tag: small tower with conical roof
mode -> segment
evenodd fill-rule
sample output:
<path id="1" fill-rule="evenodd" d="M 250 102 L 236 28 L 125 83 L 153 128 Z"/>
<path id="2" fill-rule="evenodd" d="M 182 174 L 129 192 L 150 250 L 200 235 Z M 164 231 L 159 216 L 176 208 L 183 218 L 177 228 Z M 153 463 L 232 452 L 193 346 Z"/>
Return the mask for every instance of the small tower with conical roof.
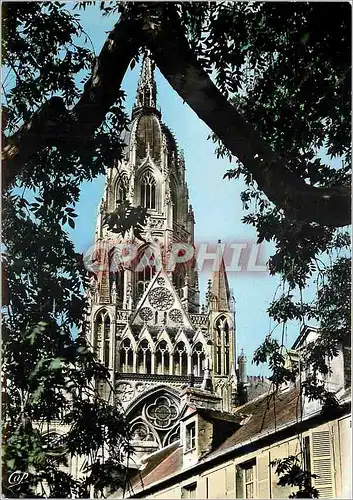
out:
<path id="1" fill-rule="evenodd" d="M 214 265 L 214 269 L 208 293 L 209 321 L 211 331 L 212 353 L 214 384 L 216 392 L 223 398 L 223 409 L 230 412 L 232 408 L 232 393 L 234 393 L 234 387 L 235 382 L 233 377 L 234 369 L 235 344 L 234 337 L 235 328 L 234 321 L 234 314 L 232 310 L 231 296 L 223 255 L 224 247 L 220 239 L 217 246 L 216 259 Z"/>

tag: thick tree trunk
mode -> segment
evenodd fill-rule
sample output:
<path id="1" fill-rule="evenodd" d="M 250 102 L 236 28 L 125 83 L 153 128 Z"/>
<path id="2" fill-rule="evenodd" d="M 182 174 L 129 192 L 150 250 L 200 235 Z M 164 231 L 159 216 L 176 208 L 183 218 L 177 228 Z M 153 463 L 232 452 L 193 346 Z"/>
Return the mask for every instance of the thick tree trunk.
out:
<path id="1" fill-rule="evenodd" d="M 317 188 L 308 185 L 297 175 L 288 169 L 284 163 L 261 138 L 257 132 L 226 99 L 212 82 L 190 48 L 172 5 L 156 4 L 152 6 L 142 4 L 129 18 L 129 8 L 124 13 L 108 37 L 93 69 L 92 76 L 85 86 L 81 98 L 72 111 L 67 113 L 60 98 L 49 101 L 20 131 L 6 141 L 2 159 L 8 160 L 5 186 L 12 183 L 29 157 L 46 145 L 62 141 L 63 129 L 61 117 L 66 116 L 64 122 L 68 135 L 64 139 L 68 146 L 92 140 L 95 131 L 119 95 L 121 82 L 132 58 L 136 55 L 143 41 L 148 45 L 162 73 L 176 91 L 219 138 L 232 154 L 240 160 L 253 176 L 259 187 L 277 207 L 282 208 L 288 217 L 299 220 L 316 222 L 325 225 L 338 227 L 348 225 L 351 220 L 351 204 L 350 189 L 346 187 Z"/>
<path id="2" fill-rule="evenodd" d="M 257 132 L 222 94 L 212 82 L 208 75 L 202 68 L 195 55 L 190 48 L 176 15 L 162 16 L 158 25 L 154 24 L 148 31 L 148 44 L 157 65 L 164 76 L 179 95 L 211 129 L 234 156 L 238 158 L 253 176 L 259 187 L 278 208 L 282 208 L 288 217 L 304 221 L 311 221 L 330 226 L 344 226 L 351 223 L 351 191 L 349 187 L 338 187 L 321 188 L 309 186 L 298 176 L 287 168 L 285 164 L 261 138 Z"/>
<path id="3" fill-rule="evenodd" d="M 71 111 L 66 111 L 62 98 L 56 97 L 49 100 L 38 112 L 33 115 L 32 119 L 21 127 L 18 132 L 3 141 L 2 161 L 6 160 L 6 170 L 3 175 L 3 187 L 7 187 L 15 181 L 25 162 L 35 153 L 46 146 L 65 143 L 66 148 L 81 146 L 93 139 L 94 133 L 103 121 L 106 114 L 119 97 L 121 83 L 132 59 L 137 55 L 141 44 L 139 38 L 136 34 L 142 31 L 142 23 L 141 18 L 122 15 L 109 35 L 94 65 L 90 79 L 86 82 L 80 99 Z"/>

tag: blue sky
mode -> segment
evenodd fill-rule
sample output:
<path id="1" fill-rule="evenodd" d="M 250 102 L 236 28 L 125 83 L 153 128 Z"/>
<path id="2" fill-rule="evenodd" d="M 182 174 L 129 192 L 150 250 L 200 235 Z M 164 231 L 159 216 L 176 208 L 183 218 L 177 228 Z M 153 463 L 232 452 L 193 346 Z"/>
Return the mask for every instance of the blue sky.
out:
<path id="1" fill-rule="evenodd" d="M 161 108 L 163 120 L 175 134 L 179 147 L 184 150 L 190 201 L 194 209 L 196 223 L 195 230 L 195 242 L 203 242 L 216 243 L 218 239 L 228 242 L 256 243 L 256 232 L 253 228 L 242 223 L 241 219 L 245 215 L 239 195 L 246 185 L 240 180 L 223 180 L 223 175 L 230 166 L 229 160 L 217 159 L 214 150 L 214 144 L 206 138 L 211 131 L 181 99 L 157 70 L 156 75 L 158 95 L 158 104 Z M 228 278 L 236 300 L 236 323 L 238 354 L 242 347 L 248 357 L 248 374 L 267 374 L 266 367 L 256 367 L 251 364 L 252 354 L 267 333 L 276 326 L 270 322 L 266 311 L 273 298 L 279 283 L 279 279 L 262 272 L 234 272 L 229 274 Z M 76 228 L 71 234 L 77 249 L 82 253 L 93 244 L 98 204 L 103 194 L 105 178 L 101 176 L 91 183 L 86 183 L 82 186 L 81 197 L 77 210 Z M 113 26 L 116 17 L 102 18 L 95 8 L 88 8 L 85 12 L 81 11 L 83 26 L 90 37 L 98 54 L 104 42 L 108 32 Z M 128 71 L 123 82 L 123 88 L 127 94 L 126 107 L 130 113 L 135 96 L 140 66 L 136 66 L 133 71 Z M 299 332 L 299 324 L 290 324 L 284 333 L 288 344 L 292 343 Z M 210 271 L 200 273 L 200 283 L 201 297 L 204 297 L 207 281 L 210 277 Z M 262 249 L 262 261 L 271 254 L 271 245 L 267 244 Z M 282 335 L 282 327 L 278 327 L 275 331 Z"/>

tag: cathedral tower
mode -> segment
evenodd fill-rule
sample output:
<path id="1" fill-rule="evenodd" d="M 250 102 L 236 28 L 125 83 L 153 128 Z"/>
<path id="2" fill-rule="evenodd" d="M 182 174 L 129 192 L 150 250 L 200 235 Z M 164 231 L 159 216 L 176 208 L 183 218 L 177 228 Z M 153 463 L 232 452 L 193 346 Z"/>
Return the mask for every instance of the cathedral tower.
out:
<path id="1" fill-rule="evenodd" d="M 123 158 L 108 169 L 104 194 L 99 208 L 95 239 L 100 265 L 92 278 L 89 292 L 90 308 L 91 342 L 102 360 L 111 371 L 112 379 L 131 425 L 134 448 L 142 454 L 161 448 L 179 438 L 180 393 L 188 385 L 201 387 L 206 367 L 211 369 L 214 389 L 222 396 L 224 411 L 231 411 L 231 398 L 235 388 L 234 367 L 234 325 L 229 288 L 223 260 L 213 275 L 206 308 L 200 309 L 198 275 L 194 259 L 189 259 L 172 266 L 165 264 L 172 262 L 173 249 L 178 245 L 178 256 L 194 246 L 194 213 L 189 201 L 184 158 L 171 131 L 161 120 L 161 113 L 157 107 L 157 93 L 153 63 L 147 53 L 143 62 L 130 124 L 122 137 L 125 145 Z M 123 238 L 109 231 L 104 224 L 104 216 L 116 208 L 125 199 L 133 206 L 146 207 L 148 216 L 141 240 L 133 236 L 132 231 Z"/>

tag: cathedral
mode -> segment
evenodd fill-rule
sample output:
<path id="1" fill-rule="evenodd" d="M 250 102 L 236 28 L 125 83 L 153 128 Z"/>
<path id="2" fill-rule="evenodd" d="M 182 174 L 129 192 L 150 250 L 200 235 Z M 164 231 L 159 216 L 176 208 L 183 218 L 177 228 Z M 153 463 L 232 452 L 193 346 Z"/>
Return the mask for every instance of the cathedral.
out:
<path id="1" fill-rule="evenodd" d="M 103 198 L 99 206 L 95 238 L 96 248 L 104 246 L 111 249 L 123 244 L 133 246 L 136 255 L 127 263 L 113 266 L 109 260 L 105 269 L 94 277 L 89 291 L 90 309 L 89 315 L 91 343 L 97 351 L 101 360 L 110 371 L 114 387 L 130 424 L 133 447 L 141 456 L 158 450 L 177 441 L 180 433 L 181 392 L 189 387 L 202 390 L 211 388 L 220 398 L 222 410 L 230 413 L 233 409 L 236 394 L 234 300 L 231 296 L 223 259 L 220 253 L 218 265 L 210 278 L 205 304 L 200 304 L 197 266 L 194 259 L 179 263 L 172 267 L 166 265 L 162 255 L 167 255 L 173 245 L 194 245 L 194 213 L 189 201 L 184 157 L 172 133 L 162 120 L 162 115 L 157 105 L 157 92 L 152 61 L 147 53 L 143 60 L 130 124 L 121 137 L 125 145 L 122 159 L 108 169 Z M 111 232 L 104 223 L 105 214 L 114 211 L 123 200 L 128 200 L 132 207 L 144 207 L 147 211 L 147 222 L 139 239 L 131 232 L 123 237 Z M 110 397 L 107 388 L 102 387 L 106 397 Z M 158 256 L 155 248 L 160 248 L 162 257 Z"/>

